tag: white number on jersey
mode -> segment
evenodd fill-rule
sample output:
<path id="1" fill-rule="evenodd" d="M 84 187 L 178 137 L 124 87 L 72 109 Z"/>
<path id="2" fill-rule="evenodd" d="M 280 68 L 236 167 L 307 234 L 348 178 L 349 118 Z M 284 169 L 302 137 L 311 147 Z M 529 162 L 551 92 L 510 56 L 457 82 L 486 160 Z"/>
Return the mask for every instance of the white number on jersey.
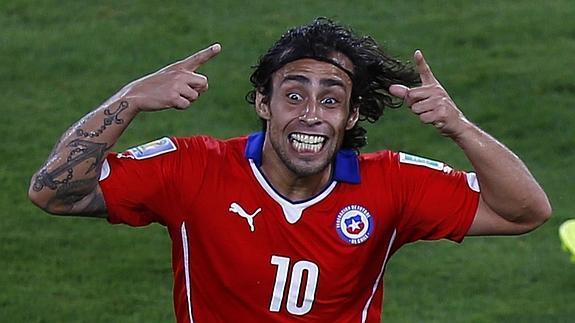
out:
<path id="1" fill-rule="evenodd" d="M 306 314 L 311 310 L 315 295 L 318 280 L 319 270 L 317 265 L 309 261 L 301 260 L 294 264 L 292 271 L 287 300 L 286 308 L 289 313 L 296 315 L 302 315 Z M 283 299 L 285 286 L 287 281 L 290 259 L 286 257 L 278 256 L 271 256 L 271 264 L 277 266 L 276 278 L 272 297 L 269 310 L 273 312 L 279 312 Z M 304 271 L 307 271 L 307 280 L 305 288 L 303 301 L 301 305 L 297 305 Z"/>

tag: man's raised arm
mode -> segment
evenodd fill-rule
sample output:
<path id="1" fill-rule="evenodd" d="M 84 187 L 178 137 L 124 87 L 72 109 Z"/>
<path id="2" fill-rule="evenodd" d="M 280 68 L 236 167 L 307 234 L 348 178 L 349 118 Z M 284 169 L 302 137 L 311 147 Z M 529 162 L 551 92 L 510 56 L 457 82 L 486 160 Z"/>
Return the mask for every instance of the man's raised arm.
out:
<path id="1" fill-rule="evenodd" d="M 198 98 L 200 94 L 208 89 L 208 81 L 205 76 L 195 73 L 196 69 L 220 52 L 221 48 L 219 44 L 215 44 L 167 67 L 130 83 L 96 109 L 69 128 L 62 136 L 44 164 L 32 178 L 28 194 L 32 202 L 47 212 L 54 214 L 71 215 L 104 216 L 106 208 L 102 193 L 98 184 L 99 175 L 106 155 L 135 116 L 142 111 L 156 111 L 170 108 L 185 109 Z"/>
<path id="2" fill-rule="evenodd" d="M 481 196 L 475 218 L 467 235 L 478 235 L 519 234 L 531 231 L 546 221 L 551 215 L 551 206 L 545 193 L 524 164 L 517 156 L 502 144 L 467 120 L 435 77 L 420 51 L 416 51 L 414 57 L 423 86 L 410 89 L 402 85 L 392 85 L 389 90 L 391 94 L 404 99 L 404 101 L 423 123 L 430 124 L 437 128 L 442 135 L 449 137 L 459 145 L 475 169 L 481 189 Z"/>

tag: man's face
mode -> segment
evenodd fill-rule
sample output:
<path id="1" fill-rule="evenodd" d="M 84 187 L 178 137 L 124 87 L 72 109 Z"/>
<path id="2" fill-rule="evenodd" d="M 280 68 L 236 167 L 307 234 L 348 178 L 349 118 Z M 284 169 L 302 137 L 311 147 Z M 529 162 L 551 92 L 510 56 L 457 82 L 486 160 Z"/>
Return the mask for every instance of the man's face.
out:
<path id="1" fill-rule="evenodd" d="M 311 59 L 301 59 L 286 64 L 272 75 L 272 94 L 267 103 L 261 102 L 261 94 L 256 102 L 258 114 L 267 121 L 267 128 L 266 139 L 271 145 L 272 150 L 264 146 L 264 154 L 274 154 L 273 159 L 281 161 L 291 172 L 298 176 L 307 176 L 317 174 L 328 168 L 336 152 L 340 148 L 345 130 L 351 129 L 357 121 L 358 115 L 358 110 L 350 111 L 350 100 L 352 88 L 352 81 L 347 73 L 333 64 Z M 353 65 L 348 58 L 340 54 L 335 54 L 331 58 L 348 71 L 353 71 Z"/>

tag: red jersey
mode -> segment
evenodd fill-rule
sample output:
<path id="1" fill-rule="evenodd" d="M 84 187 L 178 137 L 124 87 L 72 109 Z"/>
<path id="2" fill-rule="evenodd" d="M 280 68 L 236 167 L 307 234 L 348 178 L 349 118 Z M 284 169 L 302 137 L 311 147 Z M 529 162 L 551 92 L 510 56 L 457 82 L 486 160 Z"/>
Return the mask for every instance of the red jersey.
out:
<path id="1" fill-rule="evenodd" d="M 273 188 L 259 169 L 264 134 L 258 133 L 248 136 L 221 141 L 208 137 L 166 138 L 117 154 L 109 155 L 103 169 L 100 185 L 104 193 L 110 222 L 139 226 L 157 222 L 167 226 L 172 241 L 173 293 L 177 322 L 380 322 L 383 297 L 383 273 L 389 257 L 404 244 L 421 239 L 447 239 L 461 241 L 472 223 L 477 207 L 479 195 L 474 174 L 456 171 L 441 163 L 406 154 L 387 151 L 357 155 L 354 151 L 343 149 L 337 153 L 331 182 L 318 194 L 307 200 L 294 202 L 284 197 Z"/>

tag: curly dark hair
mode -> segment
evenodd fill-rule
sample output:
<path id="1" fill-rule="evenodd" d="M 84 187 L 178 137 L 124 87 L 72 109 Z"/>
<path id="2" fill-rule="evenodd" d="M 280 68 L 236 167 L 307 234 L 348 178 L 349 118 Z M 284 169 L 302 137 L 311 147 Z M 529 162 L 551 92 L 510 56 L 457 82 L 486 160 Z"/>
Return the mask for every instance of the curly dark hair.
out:
<path id="1" fill-rule="evenodd" d="M 388 89 L 391 84 L 402 84 L 408 86 L 412 86 L 420 84 L 419 76 L 412 67 L 393 58 L 384 52 L 372 37 L 366 36 L 360 37 L 354 34 L 350 29 L 336 23 L 329 19 L 321 17 L 314 20 L 311 24 L 292 28 L 285 33 L 259 60 L 250 78 L 253 88 L 246 96 L 246 100 L 251 104 L 255 104 L 256 91 L 262 94 L 265 100 L 269 99 L 272 93 L 272 74 L 289 62 L 304 58 L 310 58 L 331 63 L 351 74 L 352 84 L 352 90 L 350 106 L 359 109 L 359 120 L 373 123 L 381 117 L 385 107 L 396 108 L 402 105 L 402 101 L 389 94 Z M 358 122 L 353 128 L 345 132 L 342 147 L 347 148 L 359 149 L 367 144 L 367 132 Z M 353 71 L 347 71 L 340 66 L 331 57 L 335 51 L 343 54 L 350 59 L 354 66 Z M 262 119 L 262 125 L 264 132 L 266 127 L 266 121 Z"/>

